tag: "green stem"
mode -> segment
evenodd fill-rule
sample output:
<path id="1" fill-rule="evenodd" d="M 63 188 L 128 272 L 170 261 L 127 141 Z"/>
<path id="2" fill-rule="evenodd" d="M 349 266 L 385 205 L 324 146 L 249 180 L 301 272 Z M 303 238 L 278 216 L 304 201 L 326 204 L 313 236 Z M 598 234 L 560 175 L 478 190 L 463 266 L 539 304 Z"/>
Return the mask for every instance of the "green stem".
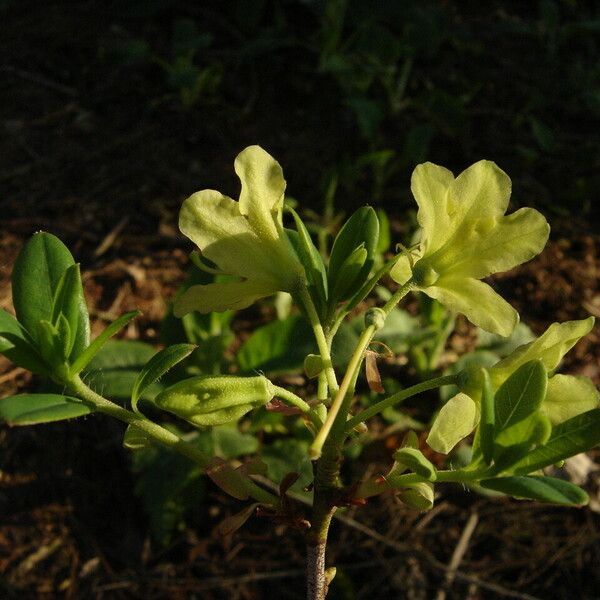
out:
<path id="1" fill-rule="evenodd" d="M 149 420 L 102 397 L 85 385 L 78 375 L 65 383 L 69 389 L 86 402 L 93 405 L 97 411 L 107 414 L 141 430 L 161 444 L 174 450 L 190 459 L 205 470 L 209 464 L 210 458 L 205 455 L 198 447 L 184 440 L 172 432 Z M 264 490 L 249 479 L 244 477 L 236 471 L 232 471 L 233 477 L 239 477 L 239 485 L 244 488 L 250 496 L 261 503 L 278 505 L 279 501 L 277 497 Z"/>
<path id="2" fill-rule="evenodd" d="M 338 416 L 345 421 L 347 413 L 351 403 L 351 398 L 345 399 L 364 357 L 364 353 L 368 347 L 377 329 L 374 325 L 370 325 L 362 332 L 348 365 L 345 375 L 330 408 L 327 419 L 309 449 L 309 455 L 312 460 L 318 459 L 321 455 L 325 441 L 328 437 Z M 410 280 L 395 292 L 382 309 L 386 318 L 396 305 L 410 290 L 414 286 Z M 338 435 L 344 435 L 345 427 L 337 427 Z"/>
<path id="3" fill-rule="evenodd" d="M 318 315 L 311 297 L 306 287 L 299 292 L 299 297 L 307 313 L 313 331 L 321 357 L 325 365 L 324 371 L 331 395 L 335 395 L 338 390 L 338 384 L 332 363 L 329 345 L 324 331 Z"/>
<path id="4" fill-rule="evenodd" d="M 450 482 L 457 483 L 471 483 L 476 481 L 481 478 L 481 473 L 477 471 L 453 470 L 442 470 L 436 472 L 436 479 L 434 483 L 446 483 Z M 405 473 L 407 474 L 398 475 L 393 477 L 393 486 L 394 488 L 417 483 L 427 482 L 428 480 L 415 473 Z"/>
<path id="5" fill-rule="evenodd" d="M 451 385 L 456 383 L 457 375 L 449 375 L 432 379 L 428 381 L 420 383 L 400 391 L 385 399 L 362 411 L 350 419 L 346 423 L 346 432 L 350 431 L 359 424 L 388 408 L 406 399 L 422 392 L 437 388 L 446 385 Z"/>
<path id="6" fill-rule="evenodd" d="M 309 413 L 311 409 L 310 405 L 301 398 L 295 394 L 284 388 L 277 386 L 273 386 L 275 391 L 275 395 L 280 398 L 284 400 L 289 404 L 299 409 L 304 413 Z"/>

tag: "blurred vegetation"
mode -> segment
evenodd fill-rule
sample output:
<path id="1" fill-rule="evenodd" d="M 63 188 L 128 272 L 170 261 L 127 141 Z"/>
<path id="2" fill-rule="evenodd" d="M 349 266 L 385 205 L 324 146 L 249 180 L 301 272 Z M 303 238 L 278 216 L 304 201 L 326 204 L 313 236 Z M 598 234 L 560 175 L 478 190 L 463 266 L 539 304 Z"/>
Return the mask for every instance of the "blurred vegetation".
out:
<path id="1" fill-rule="evenodd" d="M 322 191 L 336 182 L 338 194 L 351 206 L 367 201 L 399 200 L 408 174 L 416 163 L 431 160 L 459 169 L 482 157 L 492 158 L 519 181 L 522 194 L 542 207 L 561 213 L 589 214 L 599 185 L 600 141 L 600 12 L 598 2 L 547 0 L 536 2 L 454 2 L 437 0 L 381 2 L 342 0 L 244 0 L 232 3 L 206 2 L 196 6 L 168 0 L 134 1 L 116 6 L 119 23 L 102 42 L 101 53 L 116 68 L 141 69 L 154 80 L 147 102 L 154 106 L 167 102 L 179 105 L 181 111 L 198 111 L 208 105 L 220 105 L 236 122 L 256 119 L 264 126 L 274 112 L 273 126 L 287 128 L 289 155 L 301 157 L 300 143 L 313 145 L 307 168 L 331 169 L 322 178 Z M 290 139 L 300 127 L 309 130 L 306 141 Z M 282 140 L 263 130 L 260 134 L 280 146 Z"/>

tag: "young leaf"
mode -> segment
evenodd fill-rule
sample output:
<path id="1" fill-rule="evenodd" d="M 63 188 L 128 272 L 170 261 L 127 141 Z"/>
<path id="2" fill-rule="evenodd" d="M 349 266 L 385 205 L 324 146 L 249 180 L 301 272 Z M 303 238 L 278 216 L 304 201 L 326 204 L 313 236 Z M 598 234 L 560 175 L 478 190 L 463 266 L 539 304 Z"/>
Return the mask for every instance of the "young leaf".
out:
<path id="1" fill-rule="evenodd" d="M 54 293 L 52 308 L 51 323 L 57 325 L 61 314 L 65 317 L 68 323 L 70 332 L 70 338 L 67 355 L 73 357 L 79 356 L 89 343 L 89 319 L 82 287 L 79 264 L 72 264 L 63 274 L 59 281 Z"/>
<path id="2" fill-rule="evenodd" d="M 12 315 L 3 310 L 0 310 L 0 353 L 17 365 L 37 374 L 49 377 L 49 371 L 43 360 L 35 348 L 29 335 Z"/>
<path id="3" fill-rule="evenodd" d="M 328 269 L 329 289 L 333 290 L 336 285 L 340 285 L 342 268 L 353 253 L 361 246 L 366 250 L 366 257 L 354 279 L 361 286 L 372 268 L 379 238 L 379 223 L 376 212 L 370 207 L 366 206 L 357 210 L 344 225 L 336 237 L 332 249 Z M 356 289 L 345 289 L 345 293 L 355 293 Z M 337 301 L 347 299 L 342 296 L 335 299 Z M 334 301 L 330 299 L 330 304 Z"/>
<path id="4" fill-rule="evenodd" d="M 383 276 L 387 274 L 394 265 L 397 259 L 395 258 L 387 262 L 380 267 L 353 295 L 348 302 L 346 306 L 346 311 L 350 311 L 358 305 L 373 289 L 377 283 Z"/>
<path id="5" fill-rule="evenodd" d="M 426 458 L 420 450 L 409 447 L 405 447 L 400 449 L 394 454 L 394 458 L 402 470 L 409 469 L 429 481 L 435 481 L 437 477 L 436 467 Z M 390 474 L 387 478 L 389 483 L 394 485 L 393 476 Z"/>
<path id="6" fill-rule="evenodd" d="M 573 505 L 578 506 L 587 504 L 589 499 L 584 490 L 568 482 L 556 478 L 541 476 L 522 477 L 517 476 L 513 477 L 504 477 L 482 480 L 479 484 L 484 488 L 494 490 L 518 498 L 523 498 L 564 505 Z"/>
<path id="7" fill-rule="evenodd" d="M 131 394 L 131 405 L 133 410 L 137 412 L 137 403 L 141 394 L 151 385 L 159 379 L 174 366 L 180 362 L 192 353 L 196 347 L 194 344 L 178 344 L 166 348 L 154 355 L 139 374 L 133 387 Z"/>
<path id="8" fill-rule="evenodd" d="M 364 267 L 367 262 L 368 252 L 363 244 L 354 250 L 334 273 L 330 278 L 331 295 L 330 304 L 333 308 L 340 301 L 349 298 L 352 294 L 356 293 L 363 283 L 362 275 L 368 276 L 368 271 L 364 272 Z"/>
<path id="9" fill-rule="evenodd" d="M 58 335 L 65 359 L 68 357 L 73 347 L 74 337 L 71 332 L 71 328 L 67 319 L 64 314 L 60 313 L 56 323 L 56 327 Z"/>
<path id="10" fill-rule="evenodd" d="M 484 459 L 487 464 L 491 464 L 493 458 L 495 430 L 495 419 L 494 394 L 489 376 L 487 370 L 483 369 L 483 375 L 484 381 L 481 402 L 481 415 L 479 429 L 479 440 L 480 446 Z"/>
<path id="11" fill-rule="evenodd" d="M 309 288 L 313 289 L 315 293 L 313 295 L 317 300 L 318 307 L 324 310 L 327 300 L 327 275 L 324 263 L 320 254 L 314 245 L 308 231 L 299 216 L 293 209 L 289 208 L 295 222 L 297 231 L 297 240 L 294 240 L 295 235 L 290 238 L 294 246 L 305 269 L 309 283 Z"/>
<path id="12" fill-rule="evenodd" d="M 37 339 L 37 323 L 43 319 L 51 323 L 55 293 L 66 270 L 75 264 L 74 259 L 65 245 L 56 237 L 47 233 L 41 232 L 35 234 L 21 251 L 15 263 L 12 276 L 13 302 L 18 320 L 36 341 Z M 89 320 L 83 299 L 79 305 L 79 315 L 73 356 L 89 343 Z"/>
<path id="13" fill-rule="evenodd" d="M 41 354 L 45 362 L 54 370 L 65 363 L 66 357 L 66 350 L 63 346 L 60 334 L 57 328 L 48 321 L 42 320 L 37 323 L 37 340 Z"/>
<path id="14" fill-rule="evenodd" d="M 243 479 L 240 478 L 233 467 L 224 459 L 217 457 L 212 457 L 206 470 L 206 475 L 220 488 L 228 494 L 237 499 L 242 500 L 246 500 L 250 497 Z"/>
<path id="15" fill-rule="evenodd" d="M 512 374 L 497 391 L 495 395 L 495 430 L 499 432 L 519 422 L 538 410 L 546 394 L 547 382 L 546 371 L 541 361 L 533 360 L 523 365 Z"/>
<path id="16" fill-rule="evenodd" d="M 71 368 L 71 374 L 77 374 L 86 368 L 90 362 L 98 353 L 107 341 L 134 318 L 141 314 L 140 310 L 137 310 L 126 313 L 117 319 L 101 332 L 99 336 L 77 357 Z"/>
<path id="17" fill-rule="evenodd" d="M 245 523 L 253 514 L 260 503 L 253 503 L 239 512 L 226 518 L 217 525 L 216 531 L 219 535 L 224 536 L 230 535 L 242 527 Z"/>
<path id="18" fill-rule="evenodd" d="M 546 444 L 535 449 L 513 466 L 514 472 L 519 475 L 529 473 L 559 462 L 565 459 L 590 449 L 600 443 L 600 409 L 597 408 L 578 415 L 556 426 Z"/>
<path id="19" fill-rule="evenodd" d="M 0 400 L 0 419 L 6 421 L 9 425 L 18 426 L 45 423 L 79 417 L 93 412 L 93 408 L 76 398 L 55 394 L 22 394 Z"/>
<path id="20" fill-rule="evenodd" d="M 419 483 L 411 484 L 407 486 L 399 492 L 398 497 L 402 502 L 411 508 L 422 511 L 430 510 L 433 506 L 434 502 L 434 488 L 432 483 L 428 482 L 421 482 Z"/>

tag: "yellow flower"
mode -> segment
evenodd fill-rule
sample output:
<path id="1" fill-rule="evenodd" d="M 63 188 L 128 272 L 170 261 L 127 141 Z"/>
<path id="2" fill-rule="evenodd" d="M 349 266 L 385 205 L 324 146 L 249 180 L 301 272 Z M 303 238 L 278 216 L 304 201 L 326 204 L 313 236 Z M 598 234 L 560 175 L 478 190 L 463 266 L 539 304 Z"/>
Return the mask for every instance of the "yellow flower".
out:
<path id="1" fill-rule="evenodd" d="M 242 183 L 239 203 L 215 190 L 201 190 L 185 200 L 180 213 L 179 224 L 181 231 L 199 247 L 201 255 L 215 264 L 219 272 L 239 277 L 238 281 L 193 286 L 175 300 L 174 309 L 176 315 L 181 316 L 194 310 L 204 313 L 245 308 L 258 299 L 282 291 L 293 293 L 305 285 L 305 273 L 284 231 L 282 224 L 282 209 L 286 184 L 280 164 L 259 146 L 249 146 L 236 157 L 234 168 Z"/>
<path id="2" fill-rule="evenodd" d="M 529 260 L 541 252 L 548 238 L 549 227 L 544 217 L 535 209 L 523 208 L 505 217 L 511 191 L 511 182 L 508 176 L 492 161 L 478 161 L 455 178 L 449 170 L 431 163 L 418 165 L 412 175 L 411 189 L 419 207 L 417 218 L 421 229 L 421 238 L 417 249 L 400 257 L 390 274 L 401 285 L 412 278 L 417 289 L 436 299 L 451 310 L 465 314 L 470 321 L 488 331 L 508 337 L 519 320 L 517 312 L 488 285 L 479 280 L 491 274 L 507 270 Z"/>

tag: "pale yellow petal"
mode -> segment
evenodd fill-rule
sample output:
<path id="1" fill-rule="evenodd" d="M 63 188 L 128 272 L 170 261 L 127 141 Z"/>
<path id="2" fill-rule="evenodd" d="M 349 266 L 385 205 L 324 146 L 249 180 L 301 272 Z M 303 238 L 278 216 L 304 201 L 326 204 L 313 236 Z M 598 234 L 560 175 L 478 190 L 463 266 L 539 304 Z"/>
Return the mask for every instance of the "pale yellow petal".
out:
<path id="1" fill-rule="evenodd" d="M 446 168 L 427 162 L 417 166 L 413 172 L 411 180 L 411 189 L 419 208 L 417 218 L 422 230 L 422 248 L 426 253 L 431 253 L 441 246 L 447 238 L 450 231 L 450 217 L 448 213 L 447 198 L 447 192 L 454 179 L 453 173 Z"/>
<path id="2" fill-rule="evenodd" d="M 547 241 L 550 228 L 544 216 L 536 210 L 529 208 L 523 208 L 508 216 L 492 219 L 481 219 L 472 223 L 472 228 L 463 228 L 461 237 L 457 238 L 436 256 L 430 259 L 431 266 L 438 272 L 450 277 L 471 277 L 480 279 L 494 273 L 506 271 L 533 258 L 542 251 Z"/>
<path id="3" fill-rule="evenodd" d="M 433 285 L 421 290 L 431 297 L 436 299 L 448 309 L 452 311 L 464 314 L 472 323 L 487 331 L 506 337 L 510 335 L 519 320 L 519 316 L 516 310 L 499 295 L 487 284 L 473 278 L 442 278 Z"/>
<path id="4" fill-rule="evenodd" d="M 507 174 L 503 171 L 492 161 L 481 160 L 467 168 L 453 181 L 448 190 L 448 210 L 450 214 L 453 230 L 458 231 L 462 226 L 466 222 L 482 219 L 496 218 L 504 215 L 508 206 L 511 192 L 511 181 Z"/>
<path id="5" fill-rule="evenodd" d="M 589 378 L 582 376 L 555 375 L 548 380 L 547 394 L 540 408 L 541 412 L 549 418 L 553 425 L 560 423 L 587 411 L 598 407 L 600 403 L 600 393 Z"/>
<path id="6" fill-rule="evenodd" d="M 258 236 L 264 239 L 278 239 L 281 232 L 281 216 L 284 193 L 286 185 L 280 164 L 270 155 L 259 146 L 254 145 L 245 149 L 236 157 L 234 165 L 235 171 L 241 181 L 242 186 L 239 203 L 239 211 L 247 217 L 252 227 L 256 232 Z"/>
<path id="7" fill-rule="evenodd" d="M 214 283 L 203 285 L 193 285 L 174 301 L 174 315 L 180 317 L 190 312 L 195 311 L 202 313 L 217 312 L 227 310 L 238 310 L 248 307 L 258 299 L 274 294 L 279 290 L 269 282 L 250 280 L 236 282 Z"/>
<path id="8" fill-rule="evenodd" d="M 272 265 L 272 259 L 262 243 L 250 226 L 247 219 L 239 213 L 239 203 L 215 190 L 203 190 L 192 195 L 184 202 L 179 215 L 179 226 L 181 231 L 199 247 L 203 255 L 217 265 L 220 270 L 226 273 L 246 277 L 260 277 L 264 275 L 264 267 Z"/>

